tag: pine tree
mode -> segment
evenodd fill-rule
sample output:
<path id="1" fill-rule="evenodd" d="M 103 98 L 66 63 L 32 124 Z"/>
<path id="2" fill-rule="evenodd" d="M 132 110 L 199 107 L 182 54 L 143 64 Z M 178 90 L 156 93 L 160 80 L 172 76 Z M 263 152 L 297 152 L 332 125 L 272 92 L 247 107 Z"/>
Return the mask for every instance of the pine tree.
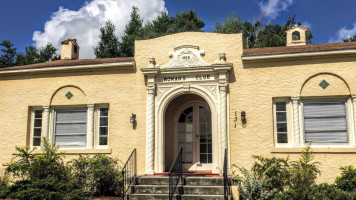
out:
<path id="1" fill-rule="evenodd" d="M 100 40 L 98 44 L 98 46 L 94 47 L 94 52 L 97 58 L 107 58 L 118 57 L 120 56 L 119 51 L 119 42 L 118 38 L 115 34 L 115 26 L 111 21 L 107 21 L 104 27 L 101 27 L 100 30 L 101 34 L 100 35 Z"/>
<path id="2" fill-rule="evenodd" d="M 122 40 L 120 43 L 119 47 L 120 51 L 120 57 L 133 57 L 134 55 L 134 41 L 141 36 L 142 32 L 143 25 L 143 21 L 138 13 L 138 8 L 133 6 L 132 10 L 129 23 L 126 26 L 123 37 L 121 38 Z"/>
<path id="3" fill-rule="evenodd" d="M 1 53 L 0 58 L 0 68 L 4 67 L 8 67 L 16 65 L 16 57 L 17 51 L 16 53 L 16 48 L 11 48 L 15 45 L 8 40 L 3 40 L 0 44 L 0 46 L 4 48 L 1 48 L 2 55 Z"/>
<path id="4" fill-rule="evenodd" d="M 344 42 L 356 42 L 356 34 L 352 37 L 343 39 Z"/>

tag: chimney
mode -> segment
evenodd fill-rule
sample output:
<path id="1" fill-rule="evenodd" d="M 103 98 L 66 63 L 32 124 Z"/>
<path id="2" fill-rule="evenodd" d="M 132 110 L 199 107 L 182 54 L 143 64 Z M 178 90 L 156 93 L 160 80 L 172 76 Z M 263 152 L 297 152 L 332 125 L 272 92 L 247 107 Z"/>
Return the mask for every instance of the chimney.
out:
<path id="1" fill-rule="evenodd" d="M 294 26 L 294 27 L 290 29 L 285 32 L 286 34 L 286 44 L 287 46 L 291 46 L 306 45 L 306 33 L 307 29 L 302 28 L 297 25 Z"/>
<path id="2" fill-rule="evenodd" d="M 65 39 L 65 40 L 61 42 L 61 58 L 62 60 L 75 59 L 79 59 L 79 47 L 76 39 Z"/>

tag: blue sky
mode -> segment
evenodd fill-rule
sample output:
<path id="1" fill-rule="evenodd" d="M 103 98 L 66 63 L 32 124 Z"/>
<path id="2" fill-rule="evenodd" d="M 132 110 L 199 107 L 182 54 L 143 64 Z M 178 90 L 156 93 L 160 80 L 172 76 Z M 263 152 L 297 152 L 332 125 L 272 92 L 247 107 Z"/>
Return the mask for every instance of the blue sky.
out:
<path id="1" fill-rule="evenodd" d="M 212 31 L 216 21 L 229 17 L 233 12 L 244 20 L 255 21 L 263 16 L 264 22 L 277 23 L 283 24 L 289 16 L 297 15 L 297 20 L 310 27 L 314 36 L 312 43 L 324 43 L 341 41 L 345 37 L 349 37 L 356 34 L 356 17 L 355 12 L 356 0 L 345 0 L 341 1 L 333 0 L 222 0 L 101 0 L 36 0 L 32 1 L 26 0 L 1 0 L 0 24 L 2 24 L 0 32 L 0 40 L 9 39 L 19 51 L 23 51 L 25 46 L 33 45 L 39 48 L 50 42 L 59 47 L 61 40 L 68 38 L 77 38 L 81 49 L 81 58 L 93 58 L 93 48 L 98 40 L 99 28 L 109 19 L 113 21 L 117 28 L 117 35 L 122 35 L 123 29 L 128 20 L 132 5 L 138 6 L 142 17 L 146 20 L 151 20 L 162 11 L 167 11 L 171 15 L 184 10 L 195 9 L 199 17 L 203 18 L 206 24 L 204 31 Z"/>

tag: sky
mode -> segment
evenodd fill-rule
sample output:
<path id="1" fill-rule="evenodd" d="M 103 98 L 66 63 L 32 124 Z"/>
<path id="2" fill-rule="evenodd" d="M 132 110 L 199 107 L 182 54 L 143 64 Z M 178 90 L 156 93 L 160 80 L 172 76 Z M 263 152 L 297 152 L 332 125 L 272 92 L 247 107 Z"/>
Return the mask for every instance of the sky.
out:
<path id="1" fill-rule="evenodd" d="M 255 21 L 262 18 L 265 23 L 275 23 L 284 24 L 288 18 L 296 14 L 296 19 L 301 22 L 304 27 L 310 28 L 313 33 L 312 43 L 342 42 L 344 38 L 350 37 L 356 34 L 356 17 L 355 12 L 356 0 L 238 0 L 31 0 L 0 0 L 0 40 L 10 40 L 20 52 L 24 52 L 25 46 L 34 46 L 39 49 L 49 42 L 59 49 L 61 41 L 68 38 L 76 38 L 80 47 L 80 58 L 95 58 L 93 48 L 99 42 L 100 27 L 104 25 L 107 20 L 111 20 L 116 26 L 116 34 L 121 37 L 130 17 L 131 8 L 136 5 L 139 9 L 139 13 L 145 22 L 153 19 L 164 10 L 170 15 L 190 9 L 195 9 L 199 17 L 206 21 L 203 31 L 208 32 L 213 31 L 215 23 L 229 17 L 233 13 L 240 16 L 242 20 Z"/>

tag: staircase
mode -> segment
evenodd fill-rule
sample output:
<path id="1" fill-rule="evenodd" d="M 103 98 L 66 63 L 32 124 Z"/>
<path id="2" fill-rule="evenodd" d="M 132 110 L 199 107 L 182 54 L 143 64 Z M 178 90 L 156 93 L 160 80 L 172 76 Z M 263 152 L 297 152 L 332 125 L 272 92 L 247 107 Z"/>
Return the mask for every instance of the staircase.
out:
<path id="1" fill-rule="evenodd" d="M 185 175 L 182 182 L 178 185 L 177 190 L 173 199 L 192 200 L 224 200 L 224 181 L 223 177 L 219 176 L 215 176 L 209 177 L 203 175 L 199 176 L 193 176 Z M 128 200 L 145 200 L 150 199 L 165 200 L 169 199 L 169 180 L 168 176 L 144 176 L 138 177 L 136 181 L 136 185 L 131 186 L 131 192 L 128 196 Z M 180 195 L 176 194 L 180 193 Z"/>

